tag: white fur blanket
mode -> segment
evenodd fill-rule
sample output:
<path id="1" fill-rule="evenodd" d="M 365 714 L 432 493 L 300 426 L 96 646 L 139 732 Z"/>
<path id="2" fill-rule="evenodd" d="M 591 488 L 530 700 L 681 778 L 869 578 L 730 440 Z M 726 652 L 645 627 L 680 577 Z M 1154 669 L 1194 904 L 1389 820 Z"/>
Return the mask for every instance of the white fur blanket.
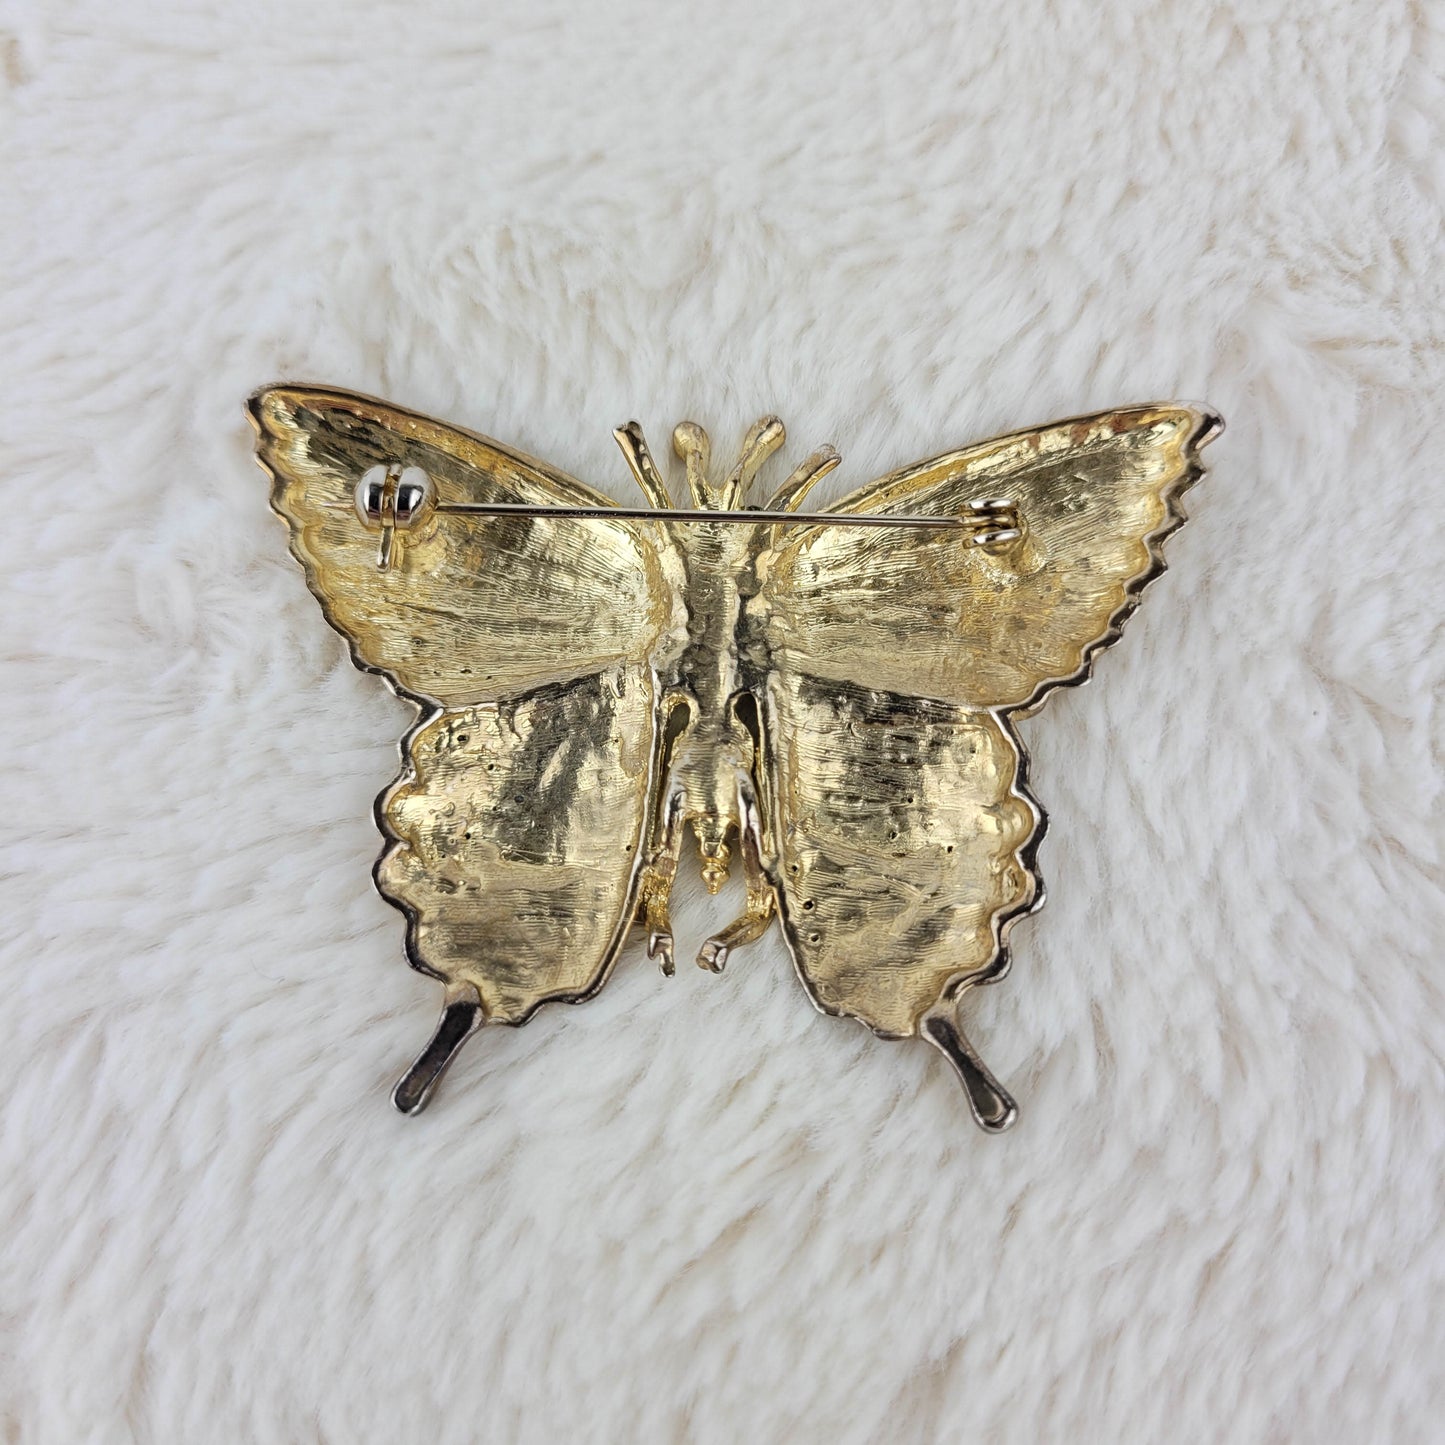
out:
<path id="1" fill-rule="evenodd" d="M 1430 1441 L 1445 1421 L 1441 759 L 1445 518 L 1441 494 L 1445 15 L 1434 5 L 989 0 L 964 6 L 574 3 L 0 0 L 0 402 L 6 836 L 0 1029 L 0 1439 L 16 1442 L 924 1441 Z M 610 427 L 635 414 L 657 439 L 692 415 L 727 448 L 766 409 L 789 423 L 788 464 L 830 439 L 846 458 L 835 489 L 987 434 L 1124 401 L 1198 397 L 1229 419 L 1164 577 L 1088 689 L 1059 695 L 1026 731 L 1051 828 L 1041 858 L 1051 903 L 1017 933 L 1014 976 L 971 1009 L 973 1037 L 1021 1102 L 1020 1126 L 996 1140 L 976 1132 L 939 1058 L 812 1012 L 773 933 L 715 978 L 688 967 L 666 982 L 634 947 L 597 1001 L 473 1041 L 425 1117 L 398 1118 L 385 1092 L 433 1025 L 440 991 L 402 965 L 402 920 L 371 892 L 372 797 L 390 778 L 408 709 L 350 666 L 285 551 L 240 405 L 253 386 L 280 378 L 329 380 L 483 430 L 626 496 Z M 685 940 L 722 914 L 693 881 L 678 912 Z"/>

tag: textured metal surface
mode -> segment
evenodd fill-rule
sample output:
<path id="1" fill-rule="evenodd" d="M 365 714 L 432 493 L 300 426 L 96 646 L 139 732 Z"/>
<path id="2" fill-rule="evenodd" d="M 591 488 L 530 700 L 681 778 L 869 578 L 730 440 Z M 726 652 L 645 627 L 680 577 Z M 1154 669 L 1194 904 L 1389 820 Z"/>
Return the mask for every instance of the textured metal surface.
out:
<path id="1" fill-rule="evenodd" d="M 635 860 L 644 824 L 654 711 L 651 677 L 645 666 L 618 666 L 592 676 L 527 692 L 517 699 L 436 713 L 407 740 L 407 772 L 382 798 L 378 812 L 394 844 L 377 864 L 376 886 L 410 917 L 409 946 L 414 961 L 449 982 L 471 984 L 488 1019 L 517 1025 L 549 997 L 574 998 L 588 994 L 613 956 L 629 921 Z"/>
<path id="2" fill-rule="evenodd" d="M 310 585 L 360 665 L 382 673 L 423 710 L 404 747 L 405 770 L 377 806 L 388 844 L 377 869 L 378 888 L 407 913 L 410 961 L 448 985 L 439 1030 L 394 1095 L 404 1112 L 421 1109 L 456 1050 L 483 1022 L 523 1023 L 542 1001 L 584 998 L 602 985 L 634 921 L 666 972 L 675 966 L 668 898 L 690 833 L 712 892 L 739 863 L 747 890 L 744 912 L 701 945 L 698 964 L 716 971 L 777 914 L 807 993 L 823 1011 L 856 1017 L 885 1037 L 923 1036 L 957 1069 L 976 1120 L 992 1132 L 1011 1124 L 1015 1107 L 965 1039 L 956 1007 L 970 985 L 1002 976 L 1008 927 L 1042 899 L 1032 860 L 1044 816 L 1028 794 L 1011 715 L 1035 707 L 1051 687 L 1083 680 L 1095 652 L 1116 638 L 1142 587 L 1163 567 L 1158 544 L 1182 519 L 1177 497 L 1199 472 L 1197 451 L 1221 426 L 1205 408 L 1157 406 L 1124 409 L 1028 431 L 924 462 L 851 495 L 836 515 L 964 520 L 961 526 L 789 525 L 737 515 L 759 470 L 784 441 L 781 422 L 766 417 L 750 431 L 736 465 L 714 481 L 707 435 L 691 422 L 673 432 L 693 508 L 670 517 L 667 487 L 635 423 L 615 433 L 649 507 L 620 514 L 601 493 L 498 444 L 372 399 L 324 388 L 275 387 L 251 398 L 261 457 Z M 779 485 L 767 507 L 791 513 L 838 456 L 823 447 Z M 532 515 L 559 506 L 586 516 Z"/>
<path id="3" fill-rule="evenodd" d="M 260 431 L 259 459 L 275 478 L 272 503 L 291 527 L 292 548 L 329 620 L 350 641 L 357 664 L 388 675 L 402 692 L 426 702 L 453 707 L 489 701 L 540 685 L 586 675 L 610 664 L 647 657 L 665 623 L 671 593 L 657 572 L 654 552 L 640 527 L 522 518 L 483 522 L 434 515 L 400 544 L 388 570 L 378 568 L 378 533 L 361 524 L 353 505 L 357 481 L 375 464 L 421 467 L 435 484 L 439 502 L 502 501 L 605 506 L 602 494 L 504 447 L 380 402 L 359 403 L 347 393 L 318 389 L 273 388 L 253 397 L 250 410 Z"/>
<path id="4" fill-rule="evenodd" d="M 952 985 L 988 972 L 995 963 L 1006 923 L 1030 909 L 1038 887 L 1025 855 L 1042 815 L 1017 782 L 1019 749 L 1004 721 L 988 712 L 790 673 L 776 677 L 768 692 L 767 733 L 775 739 L 783 928 L 801 975 L 820 1008 L 858 1018 L 883 1035 L 906 1038 Z"/>
<path id="5" fill-rule="evenodd" d="M 1139 407 L 1061 423 L 1004 437 L 905 469 L 849 497 L 834 510 L 900 514 L 960 512 L 971 498 L 1006 493 L 1023 519 L 1023 536 L 1015 545 L 994 551 L 944 534 L 896 536 L 831 529 L 789 540 L 775 561 L 772 590 L 775 641 L 793 666 L 815 675 L 983 707 L 1015 709 L 1036 704 L 1051 687 L 1081 679 L 1093 653 L 1116 638 L 1144 583 L 1161 568 L 1159 544 L 1183 519 L 1176 499 L 1197 473 L 1197 449 L 1219 424 L 1196 408 Z"/>

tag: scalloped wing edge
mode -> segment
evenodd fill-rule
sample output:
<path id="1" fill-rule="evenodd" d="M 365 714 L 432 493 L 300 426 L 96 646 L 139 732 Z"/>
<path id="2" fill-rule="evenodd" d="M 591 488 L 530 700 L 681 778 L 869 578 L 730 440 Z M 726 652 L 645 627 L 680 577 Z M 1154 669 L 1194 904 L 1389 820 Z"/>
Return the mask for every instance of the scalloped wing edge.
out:
<path id="1" fill-rule="evenodd" d="M 1142 538 L 1150 560 L 1147 568 L 1124 584 L 1124 599 L 1111 615 L 1104 631 L 1082 648 L 1080 664 L 1069 677 L 1043 680 L 1026 700 L 1003 710 L 1013 718 L 1033 717 L 1055 689 L 1082 686 L 1092 679 L 1096 658 L 1120 639 L 1125 625 L 1137 609 L 1144 591 L 1168 569 L 1162 545 L 1189 520 L 1182 498 L 1202 477 L 1206 468 L 1199 455 L 1200 449 L 1221 435 L 1226 426 L 1221 414 L 1204 404 L 1170 402 L 1109 409 L 1115 412 L 1154 408 L 1194 414 L 1196 424 L 1181 448 L 1185 464 L 1178 477 L 1159 492 L 1166 511 L 1158 526 Z M 1057 425 L 1080 423 L 1109 413 L 1066 419 Z"/>
<path id="2" fill-rule="evenodd" d="M 404 950 L 408 965 L 417 972 L 450 987 L 451 980 L 423 959 L 417 938 L 422 920 L 420 911 L 385 888 L 380 877 L 383 867 L 393 854 L 408 844 L 396 834 L 386 815 L 386 802 L 399 787 L 418 780 L 410 749 L 415 738 L 448 708 L 419 703 L 420 713 L 398 742 L 399 771 L 375 796 L 372 807 L 373 820 L 384 842 L 371 867 L 371 880 L 376 893 L 405 919 Z M 625 900 L 617 925 L 608 942 L 593 981 L 584 990 L 569 993 L 562 991 L 539 998 L 525 1014 L 514 1020 L 487 1018 L 483 1021 L 521 1028 L 531 1021 L 541 1007 L 552 1003 L 579 1004 L 594 998 L 611 978 L 635 923 L 635 915 L 646 844 L 644 832 L 633 858 Z M 657 785 L 663 763 L 657 710 L 652 715 L 653 727 L 646 784 L 649 796 Z M 400 689 L 398 694 L 416 702 Z"/>
<path id="3" fill-rule="evenodd" d="M 251 392 L 243 407 L 255 434 L 254 455 L 257 464 L 270 480 L 269 507 L 287 529 L 289 553 L 302 568 L 307 587 L 319 605 L 327 625 L 345 641 L 349 660 L 361 672 L 380 677 L 397 697 L 425 712 L 446 707 L 439 698 L 409 688 L 384 666 L 370 662 L 360 653 L 358 640 L 338 620 L 326 589 L 321 582 L 321 566 L 307 540 L 308 524 L 285 507 L 282 498 L 290 483 L 274 458 L 282 439 L 265 421 L 263 410 L 266 400 L 277 393 L 301 393 L 374 407 L 450 432 L 491 449 L 515 465 L 532 469 L 578 504 L 617 506 L 616 500 L 539 459 L 485 435 L 368 394 L 325 384 L 287 381 L 264 385 Z"/>

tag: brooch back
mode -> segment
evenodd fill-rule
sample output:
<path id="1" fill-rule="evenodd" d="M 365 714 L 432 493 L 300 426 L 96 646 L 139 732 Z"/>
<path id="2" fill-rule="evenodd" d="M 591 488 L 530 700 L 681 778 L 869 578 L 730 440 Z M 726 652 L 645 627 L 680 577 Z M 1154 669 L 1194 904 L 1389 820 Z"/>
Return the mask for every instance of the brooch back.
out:
<path id="1" fill-rule="evenodd" d="M 260 457 L 309 585 L 360 667 L 383 674 L 420 712 L 403 742 L 403 771 L 377 802 L 385 846 L 375 872 L 378 890 L 406 915 L 408 960 L 446 985 L 440 1024 L 392 1096 L 404 1114 L 421 1111 L 462 1043 L 484 1023 L 524 1024 L 543 1002 L 584 1000 L 603 986 L 634 924 L 666 974 L 675 967 L 669 893 L 691 833 L 704 883 L 716 893 L 736 863 L 747 889 L 744 911 L 703 943 L 696 961 L 713 972 L 778 919 L 804 989 L 820 1011 L 857 1018 L 885 1038 L 923 1037 L 957 1070 L 976 1122 L 991 1133 L 1009 1127 L 1017 1108 L 968 1042 L 959 1017 L 965 993 L 1007 972 L 1009 929 L 1043 901 L 1033 858 L 1045 817 L 1029 792 L 1015 723 L 1057 687 L 1082 682 L 1162 568 L 1161 542 L 1184 521 L 1178 498 L 1200 473 L 1199 450 L 1223 425 L 1208 408 L 1169 404 L 1123 408 L 1020 432 L 911 465 L 853 493 L 824 514 L 799 509 L 810 487 L 839 463 L 831 447 L 812 453 L 757 508 L 744 509 L 763 466 L 785 439 L 776 417 L 755 424 L 730 470 L 714 475 L 706 432 L 685 422 L 672 435 L 691 503 L 678 509 L 636 424 L 615 433 L 646 506 L 626 508 L 560 471 L 485 438 L 371 398 L 323 387 L 275 386 L 250 398 Z"/>

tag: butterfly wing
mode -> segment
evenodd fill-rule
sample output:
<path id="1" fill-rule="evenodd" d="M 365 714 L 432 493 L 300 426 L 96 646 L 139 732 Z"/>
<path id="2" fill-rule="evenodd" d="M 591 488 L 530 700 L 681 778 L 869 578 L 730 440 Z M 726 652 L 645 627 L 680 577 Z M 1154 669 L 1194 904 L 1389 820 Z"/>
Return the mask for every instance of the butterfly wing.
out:
<path id="1" fill-rule="evenodd" d="M 971 984 L 1003 972 L 1009 923 L 1042 901 L 1032 859 L 1044 818 L 1028 793 L 1009 713 L 1034 708 L 1052 687 L 1083 680 L 1095 653 L 1116 639 L 1143 586 L 1163 568 L 1159 544 L 1184 518 L 1177 499 L 1199 473 L 1198 448 L 1219 428 L 1217 418 L 1196 407 L 1156 406 L 1109 412 L 1022 432 L 908 467 L 849 497 L 832 511 L 962 516 L 972 501 L 1006 496 L 1024 517 L 1023 537 L 993 550 L 975 544 L 961 531 L 822 528 L 801 531 L 776 552 L 767 571 L 761 609 L 771 665 L 763 706 L 766 755 L 777 822 L 777 885 L 784 932 L 801 978 L 820 1009 L 857 1017 L 884 1036 L 934 1035 L 938 1008 Z"/>
<path id="2" fill-rule="evenodd" d="M 1198 448 L 1220 429 L 1218 418 L 1199 407 L 1151 406 L 1102 413 L 1013 434 L 905 468 L 848 497 L 831 511 L 961 516 L 971 501 L 1004 495 L 1018 504 L 1027 532 L 1018 544 L 992 551 L 971 544 L 962 532 L 827 528 L 801 531 L 779 555 L 773 570 L 774 640 L 797 669 L 825 679 L 861 680 L 905 694 L 942 698 L 976 707 L 1032 710 L 1053 687 L 1083 680 L 1092 656 L 1115 640 L 1145 585 L 1164 568 L 1159 545 L 1185 519 L 1178 498 L 1199 473 Z"/>
<path id="3" fill-rule="evenodd" d="M 1019 748 L 1005 719 L 985 710 L 799 674 L 779 673 L 768 686 L 763 727 L 772 766 L 778 852 L 776 868 L 781 924 L 800 975 L 815 1003 L 827 1013 L 852 1015 L 887 1037 L 912 1036 L 922 1016 L 957 981 L 986 975 L 998 957 L 1008 920 L 1031 909 L 1037 893 L 1031 850 L 1041 816 L 1022 784 Z"/>
<path id="4" fill-rule="evenodd" d="M 402 692 L 429 705 L 452 707 L 488 702 L 538 685 L 581 676 L 644 656 L 666 617 L 667 597 L 655 553 L 643 526 L 515 517 L 436 516 L 406 539 L 395 565 L 382 572 L 377 565 L 377 533 L 362 526 L 352 504 L 360 475 L 378 463 L 421 467 L 433 479 L 440 504 L 478 502 L 608 507 L 610 499 L 557 470 L 487 439 L 381 401 L 326 388 L 274 387 L 256 393 L 248 407 L 259 434 L 258 458 L 274 479 L 272 504 L 290 526 L 291 547 L 330 623 L 348 639 L 358 666 L 387 675 Z"/>
<path id="5" fill-rule="evenodd" d="M 404 773 L 378 801 L 378 819 L 388 842 L 375 871 L 378 887 L 408 918 L 408 954 L 414 966 L 447 982 L 449 999 L 491 1020 L 520 1025 L 545 1000 L 579 1000 L 601 986 L 626 934 L 633 910 L 643 829 L 656 781 L 658 745 L 649 654 L 669 623 L 673 595 L 644 524 L 438 513 L 407 535 L 388 570 L 378 569 L 377 533 L 365 527 L 351 504 L 358 477 L 377 463 L 420 467 L 432 478 L 439 502 L 518 502 L 549 505 L 607 505 L 607 498 L 556 470 L 483 438 L 371 398 L 323 388 L 275 387 L 251 398 L 260 461 L 274 479 L 272 503 L 290 527 L 291 547 L 329 621 L 349 640 L 357 665 L 381 673 L 424 710 L 404 744 Z M 419 1108 L 451 1054 L 447 1052 L 410 1104 Z"/>

